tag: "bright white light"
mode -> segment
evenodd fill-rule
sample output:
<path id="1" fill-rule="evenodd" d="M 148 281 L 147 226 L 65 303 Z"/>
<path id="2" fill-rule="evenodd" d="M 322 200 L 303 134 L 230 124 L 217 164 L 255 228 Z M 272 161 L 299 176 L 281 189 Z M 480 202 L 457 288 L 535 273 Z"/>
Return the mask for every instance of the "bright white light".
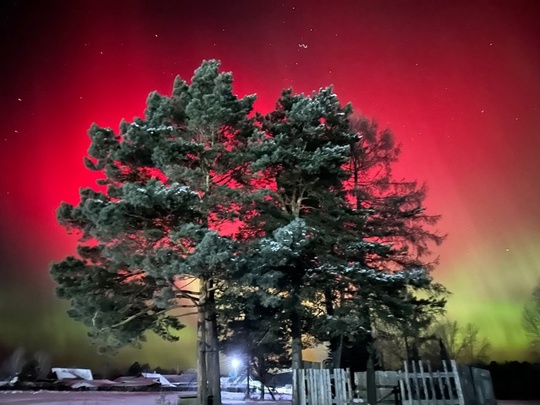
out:
<path id="1" fill-rule="evenodd" d="M 235 358 L 234 357 L 231 361 L 231 364 L 234 369 L 237 369 L 241 363 L 239 359 Z"/>
<path id="2" fill-rule="evenodd" d="M 236 377 L 238 376 L 238 369 L 241 364 L 241 362 L 239 358 L 233 357 L 230 362 L 230 363 L 232 367 L 233 376 Z"/>

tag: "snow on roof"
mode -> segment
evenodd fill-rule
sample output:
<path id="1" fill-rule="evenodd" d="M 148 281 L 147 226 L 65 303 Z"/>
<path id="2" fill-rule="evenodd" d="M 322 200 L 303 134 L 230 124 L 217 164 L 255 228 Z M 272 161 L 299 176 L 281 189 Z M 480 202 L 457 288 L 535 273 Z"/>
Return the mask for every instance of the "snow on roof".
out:
<path id="1" fill-rule="evenodd" d="M 167 379 L 169 382 L 174 384 L 178 382 L 182 382 L 185 380 L 180 376 L 182 375 L 174 374 L 164 374 L 163 377 Z"/>
<path id="2" fill-rule="evenodd" d="M 158 382 L 163 386 L 173 386 L 169 380 L 162 375 L 158 373 L 141 373 L 143 377 L 154 380 L 154 381 Z"/>
<path id="3" fill-rule="evenodd" d="M 74 379 L 93 380 L 92 372 L 90 369 L 70 368 L 52 368 L 52 372 L 56 374 L 57 379 L 61 380 L 68 379 Z"/>
<path id="4" fill-rule="evenodd" d="M 109 387 L 116 386 L 120 386 L 122 385 L 109 380 L 103 379 L 105 380 L 64 380 L 63 385 L 71 387 L 72 389 L 87 388 Z"/>
<path id="5" fill-rule="evenodd" d="M 147 386 L 159 384 L 159 381 L 154 380 L 156 379 L 151 379 L 143 377 L 120 377 L 116 379 L 113 381 L 120 384 L 123 386 L 135 387 L 140 386 Z"/>

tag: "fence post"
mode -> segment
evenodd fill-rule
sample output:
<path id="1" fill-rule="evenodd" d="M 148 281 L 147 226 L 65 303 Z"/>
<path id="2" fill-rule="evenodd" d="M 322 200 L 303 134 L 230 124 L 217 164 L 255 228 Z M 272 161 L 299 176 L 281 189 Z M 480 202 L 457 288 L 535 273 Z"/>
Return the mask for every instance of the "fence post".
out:
<path id="1" fill-rule="evenodd" d="M 477 391 L 476 383 L 474 374 L 472 366 L 467 366 L 471 379 L 471 383 L 473 388 L 474 398 L 474 400 L 478 403 L 480 403 L 479 399 L 479 394 Z"/>
<path id="2" fill-rule="evenodd" d="M 305 378 L 304 369 L 293 369 L 293 380 L 292 405 L 306 405 L 305 396 Z"/>
<path id="3" fill-rule="evenodd" d="M 405 384 L 406 392 L 407 399 L 408 399 L 410 404 L 413 404 L 413 398 L 410 380 L 408 367 L 408 363 L 406 360 L 404 363 Z"/>
<path id="4" fill-rule="evenodd" d="M 402 405 L 403 396 L 402 395 L 402 381 L 400 381 L 398 385 L 394 388 L 394 395 L 395 405 Z"/>
<path id="5" fill-rule="evenodd" d="M 424 373 L 424 368 L 422 360 L 418 360 L 418 364 L 420 375 L 421 380 L 422 390 L 424 394 L 424 398 L 421 398 L 421 395 L 419 399 L 424 399 L 428 400 L 432 398 L 430 398 L 431 386 L 428 390 L 428 386 L 426 377 Z"/>
<path id="6" fill-rule="evenodd" d="M 445 379 L 444 380 L 444 386 L 446 391 L 448 391 L 448 399 L 451 401 L 455 399 L 453 395 L 452 387 L 451 382 L 450 375 L 450 371 L 447 366 L 446 362 L 442 361 L 444 362 L 442 364 L 444 373 L 443 375 Z"/>
<path id="7" fill-rule="evenodd" d="M 347 394 L 347 401 L 349 401 L 353 399 L 354 395 L 352 387 L 352 379 L 350 369 L 346 369 L 346 374 Z"/>
<path id="8" fill-rule="evenodd" d="M 461 382 L 458 371 L 457 365 L 455 361 L 456 360 L 451 360 L 453 371 L 454 380 L 456 385 L 456 389 L 460 405 L 465 405 L 465 401 L 463 391 L 461 386 Z"/>
<path id="9" fill-rule="evenodd" d="M 374 366 L 371 353 L 368 358 L 367 365 L 366 378 L 367 400 L 369 405 L 377 405 L 377 397 L 376 386 Z"/>
<path id="10" fill-rule="evenodd" d="M 323 374 L 323 381 L 324 385 L 323 392 L 324 396 L 323 400 L 325 404 L 332 404 L 331 380 L 330 372 L 329 368 L 322 370 Z"/>

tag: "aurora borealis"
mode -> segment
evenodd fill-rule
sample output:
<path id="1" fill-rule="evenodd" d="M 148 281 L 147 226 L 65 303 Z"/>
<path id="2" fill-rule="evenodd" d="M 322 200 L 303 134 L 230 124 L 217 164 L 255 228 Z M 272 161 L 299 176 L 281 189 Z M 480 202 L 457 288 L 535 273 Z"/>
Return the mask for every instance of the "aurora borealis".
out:
<path id="1" fill-rule="evenodd" d="M 56 223 L 55 212 L 61 201 L 77 203 L 79 187 L 93 185 L 95 176 L 84 168 L 82 160 L 90 143 L 86 133 L 92 122 L 117 129 L 120 120 L 142 115 L 148 93 L 154 89 L 169 95 L 175 75 L 189 80 L 203 59 L 221 59 L 223 70 L 233 71 L 237 95 L 257 93 L 256 109 L 265 113 L 272 108 L 282 88 L 292 86 L 295 92 L 307 92 L 332 84 L 342 103 L 352 102 L 356 111 L 375 118 L 381 126 L 391 128 L 402 145 L 402 156 L 396 174 L 428 184 L 427 206 L 431 214 L 442 214 L 439 230 L 449 237 L 436 252 L 441 260 L 433 275 L 453 292 L 448 305 L 449 317 L 462 323 L 473 322 L 491 342 L 494 360 L 528 359 L 526 339 L 520 321 L 522 307 L 540 276 L 540 26 L 537 22 L 540 8 L 536 1 L 349 0 L 223 1 L 27 1 L 7 0 L 0 5 L 1 52 L 0 247 L 0 346 L 8 351 L 22 345 L 29 351 L 48 350 L 67 365 L 98 365 L 82 327 L 65 316 L 66 304 L 56 299 L 48 271 L 49 264 L 75 252 L 75 239 Z M 123 353 L 121 361 L 186 367 L 194 358 L 194 330 L 188 327 L 182 333 L 182 342 L 173 346 L 153 340 L 142 352 Z"/>

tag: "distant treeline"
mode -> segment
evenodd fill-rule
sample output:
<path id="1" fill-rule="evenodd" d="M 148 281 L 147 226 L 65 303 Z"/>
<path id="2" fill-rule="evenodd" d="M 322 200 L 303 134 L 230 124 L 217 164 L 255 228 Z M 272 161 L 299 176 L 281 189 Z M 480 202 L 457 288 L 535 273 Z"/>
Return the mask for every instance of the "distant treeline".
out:
<path id="1" fill-rule="evenodd" d="M 490 371 L 494 387 L 496 398 L 502 400 L 529 400 L 540 399 L 540 363 L 535 363 L 511 361 L 511 362 L 502 363 L 492 362 L 488 365 L 481 367 Z"/>

